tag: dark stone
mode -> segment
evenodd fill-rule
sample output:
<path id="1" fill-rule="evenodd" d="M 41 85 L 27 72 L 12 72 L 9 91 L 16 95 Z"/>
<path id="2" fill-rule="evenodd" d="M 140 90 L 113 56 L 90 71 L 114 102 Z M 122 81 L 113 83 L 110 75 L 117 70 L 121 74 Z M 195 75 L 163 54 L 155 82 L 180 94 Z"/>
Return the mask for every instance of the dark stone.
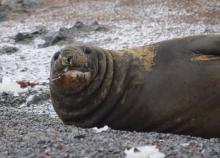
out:
<path id="1" fill-rule="evenodd" d="M 83 36 L 86 35 L 91 32 L 96 31 L 107 31 L 110 29 L 106 27 L 108 26 L 98 24 L 97 20 L 90 25 L 84 24 L 83 22 L 79 21 L 77 21 L 74 25 L 73 27 L 69 28 L 65 28 L 63 27 L 59 29 L 59 31 L 46 35 L 45 39 L 45 43 L 39 45 L 40 48 L 43 48 L 51 46 L 59 43 L 62 42 L 72 43 L 73 42 L 75 37 Z"/>
<path id="2" fill-rule="evenodd" d="M 134 152 L 136 153 L 141 151 L 140 150 L 136 148 L 134 148 Z"/>
<path id="3" fill-rule="evenodd" d="M 76 139 L 82 139 L 86 137 L 85 135 L 77 135 L 73 137 Z"/>
<path id="4" fill-rule="evenodd" d="M 14 40 L 15 38 L 15 42 L 20 42 L 21 41 L 28 40 L 29 38 L 29 40 L 33 38 L 33 35 L 29 33 L 19 33 L 15 36 Z"/>
<path id="5" fill-rule="evenodd" d="M 31 9 L 33 9 L 41 6 L 45 3 L 44 2 L 43 0 L 2 0 L 2 5 L 8 7 L 11 11 L 16 12 L 20 11 L 25 12 Z"/>
<path id="6" fill-rule="evenodd" d="M 7 54 L 8 55 L 13 54 L 18 51 L 18 48 L 9 46 L 2 46 L 4 47 L 0 48 L 0 55 L 3 54 Z"/>
<path id="7" fill-rule="evenodd" d="M 57 32 L 59 33 L 54 33 L 56 34 L 48 37 L 46 37 L 45 42 L 44 44 L 41 44 L 37 47 L 42 48 L 43 48 L 54 45 L 61 41 L 66 39 L 67 37 L 63 34 L 61 33 L 63 32 Z"/>
<path id="8" fill-rule="evenodd" d="M 7 18 L 6 12 L 6 8 L 0 5 L 0 22 L 5 21 Z"/>
<path id="9" fill-rule="evenodd" d="M 79 21 L 77 21 L 74 26 L 74 27 L 79 29 L 85 26 L 83 22 Z"/>
<path id="10" fill-rule="evenodd" d="M 14 38 L 15 42 L 26 42 L 30 41 L 36 37 L 43 34 L 47 32 L 46 28 L 44 27 L 39 26 L 41 27 L 36 27 L 36 30 L 35 30 L 31 32 L 25 32 L 16 34 Z"/>

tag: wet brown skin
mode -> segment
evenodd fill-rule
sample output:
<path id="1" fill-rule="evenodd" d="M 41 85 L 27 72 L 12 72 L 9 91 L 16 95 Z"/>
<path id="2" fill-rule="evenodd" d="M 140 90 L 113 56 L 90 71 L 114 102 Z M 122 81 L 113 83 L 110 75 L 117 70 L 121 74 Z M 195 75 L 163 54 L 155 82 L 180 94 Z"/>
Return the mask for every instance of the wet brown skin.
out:
<path id="1" fill-rule="evenodd" d="M 204 137 L 206 138 L 215 137 L 220 137 L 220 35 L 205 35 L 180 38 L 164 41 L 150 45 L 134 48 L 115 51 L 85 45 L 68 47 L 63 49 L 55 54 L 51 62 L 50 87 L 52 101 L 55 110 L 64 123 L 86 128 L 97 126 L 100 127 L 107 125 L 114 129 L 136 131 L 151 131 L 180 134 Z M 67 56 L 70 59 L 66 60 Z"/>

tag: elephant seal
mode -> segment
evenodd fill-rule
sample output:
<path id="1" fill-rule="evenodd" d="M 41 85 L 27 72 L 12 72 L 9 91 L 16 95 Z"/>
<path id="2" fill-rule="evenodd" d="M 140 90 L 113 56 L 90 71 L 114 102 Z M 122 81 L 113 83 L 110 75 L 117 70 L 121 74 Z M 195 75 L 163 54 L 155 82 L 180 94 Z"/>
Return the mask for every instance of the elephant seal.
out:
<path id="1" fill-rule="evenodd" d="M 187 135 L 205 137 L 203 138 L 220 137 L 220 34 L 212 35 L 202 35 L 179 38 L 168 40 L 145 46 L 115 51 L 87 45 L 71 46 L 62 49 L 54 55 L 51 62 L 50 89 L 53 106 L 58 115 L 65 124 L 73 124 L 80 127 L 87 128 L 96 126 L 100 127 L 107 125 L 114 129 L 134 131 L 152 131 Z"/>

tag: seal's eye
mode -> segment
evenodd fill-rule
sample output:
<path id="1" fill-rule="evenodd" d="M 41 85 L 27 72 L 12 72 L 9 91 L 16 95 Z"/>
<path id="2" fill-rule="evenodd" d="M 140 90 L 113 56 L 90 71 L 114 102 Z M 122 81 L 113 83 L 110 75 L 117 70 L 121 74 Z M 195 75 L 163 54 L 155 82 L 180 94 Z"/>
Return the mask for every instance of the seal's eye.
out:
<path id="1" fill-rule="evenodd" d="M 83 47 L 83 52 L 86 54 L 91 54 L 92 52 L 92 50 L 91 49 L 87 47 Z"/>
<path id="2" fill-rule="evenodd" d="M 63 57 L 62 60 L 62 64 L 63 66 L 67 66 L 71 65 L 72 59 L 71 57 Z"/>
<path id="3" fill-rule="evenodd" d="M 71 63 L 72 61 L 72 57 L 68 57 L 67 60 L 68 63 Z"/>
<path id="4" fill-rule="evenodd" d="M 54 60 L 57 60 L 60 54 L 59 50 L 58 52 L 55 53 L 53 57 Z"/>

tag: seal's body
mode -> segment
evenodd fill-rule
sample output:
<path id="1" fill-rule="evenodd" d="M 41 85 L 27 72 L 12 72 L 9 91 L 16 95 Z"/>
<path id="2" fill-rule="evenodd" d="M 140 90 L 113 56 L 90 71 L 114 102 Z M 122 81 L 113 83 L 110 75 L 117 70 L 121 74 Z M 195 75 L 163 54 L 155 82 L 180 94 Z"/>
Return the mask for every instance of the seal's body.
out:
<path id="1" fill-rule="evenodd" d="M 168 132 L 172 133 L 199 136 L 208 138 L 213 137 L 220 137 L 220 35 L 201 35 L 164 41 L 150 45 L 135 48 L 116 51 L 108 50 L 90 46 L 75 46 L 65 48 L 55 54 L 51 63 L 51 77 L 50 84 L 51 96 L 55 110 L 64 123 L 71 124 L 82 127 L 100 127 L 107 125 L 114 129 L 126 130 Z"/>

